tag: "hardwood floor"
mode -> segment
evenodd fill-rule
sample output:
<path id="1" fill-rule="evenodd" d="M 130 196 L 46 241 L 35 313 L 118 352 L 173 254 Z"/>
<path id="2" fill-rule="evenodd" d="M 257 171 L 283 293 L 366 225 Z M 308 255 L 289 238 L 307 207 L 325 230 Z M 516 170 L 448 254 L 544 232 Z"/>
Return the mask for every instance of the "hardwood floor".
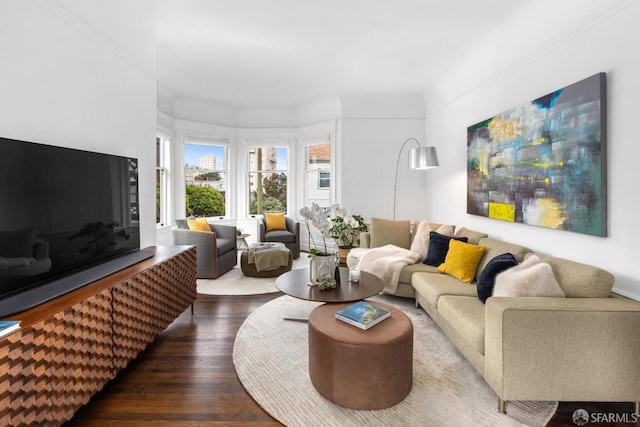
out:
<path id="1" fill-rule="evenodd" d="M 199 295 L 194 305 L 195 313 L 192 317 L 189 308 L 180 316 L 136 359 L 86 405 L 65 425 L 70 426 L 183 426 L 214 425 L 255 426 L 277 426 L 281 425 L 258 406 L 245 391 L 236 376 L 232 359 L 233 346 L 236 334 L 243 321 L 253 310 L 270 300 L 283 294 L 266 294 L 250 296 L 215 296 Z"/>
<path id="2" fill-rule="evenodd" d="M 232 359 L 233 346 L 236 333 L 247 316 L 258 307 L 281 294 L 271 294 L 247 296 L 216 296 L 198 295 L 193 317 L 188 309 L 180 316 L 133 362 L 113 380 L 69 421 L 66 426 L 183 426 L 277 426 L 281 425 L 258 406 L 245 391 L 236 376 Z M 568 427 L 577 425 L 572 421 L 572 413 L 579 408 L 592 412 L 624 414 L 634 409 L 632 404 L 611 404 L 577 403 L 562 403 L 548 427 Z M 623 422 L 613 423 L 590 423 L 586 426 L 640 426 L 640 421 L 634 423 Z"/>

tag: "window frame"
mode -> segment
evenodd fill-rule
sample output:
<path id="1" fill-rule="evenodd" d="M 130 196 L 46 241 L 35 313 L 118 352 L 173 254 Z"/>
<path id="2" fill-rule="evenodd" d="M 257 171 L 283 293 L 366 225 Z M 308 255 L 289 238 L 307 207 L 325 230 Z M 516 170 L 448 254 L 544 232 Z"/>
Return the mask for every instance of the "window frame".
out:
<path id="1" fill-rule="evenodd" d="M 223 165 L 221 169 L 216 168 L 213 172 L 217 172 L 223 176 L 222 180 L 224 184 L 222 189 L 210 186 L 221 192 L 224 201 L 225 209 L 223 215 L 211 215 L 207 218 L 227 219 L 230 214 L 230 207 L 234 200 L 229 200 L 233 193 L 230 189 L 231 180 L 230 173 L 230 146 L 228 138 L 204 137 L 186 137 L 183 142 L 182 146 L 183 164 L 183 168 L 182 191 L 185 195 L 186 202 L 187 168 L 187 162 L 185 154 L 186 146 L 191 146 L 218 147 L 222 149 Z M 223 194 L 221 190 L 225 191 Z M 186 204 L 184 208 L 186 209 Z"/>

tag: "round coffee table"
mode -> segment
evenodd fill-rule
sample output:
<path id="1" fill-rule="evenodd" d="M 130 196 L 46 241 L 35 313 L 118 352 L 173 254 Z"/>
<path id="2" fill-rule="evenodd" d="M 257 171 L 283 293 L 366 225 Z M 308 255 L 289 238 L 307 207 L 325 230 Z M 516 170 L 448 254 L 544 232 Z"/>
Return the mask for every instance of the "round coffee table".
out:
<path id="1" fill-rule="evenodd" d="M 277 278 L 275 283 L 277 288 L 284 293 L 297 298 L 311 301 L 331 303 L 357 301 L 379 294 L 384 288 L 384 282 L 378 277 L 370 273 L 363 271 L 361 273 L 361 278 L 359 283 L 352 283 L 348 281 L 348 269 L 340 266 L 340 284 L 333 289 L 327 290 L 321 290 L 316 286 L 309 286 L 309 269 L 303 269 L 292 270 L 281 275 Z"/>

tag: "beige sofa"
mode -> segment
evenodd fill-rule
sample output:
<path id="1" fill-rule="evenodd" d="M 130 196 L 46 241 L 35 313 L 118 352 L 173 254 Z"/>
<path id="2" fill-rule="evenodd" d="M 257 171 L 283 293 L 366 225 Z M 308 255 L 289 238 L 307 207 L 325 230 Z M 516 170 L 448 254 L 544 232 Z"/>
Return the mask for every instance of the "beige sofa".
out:
<path id="1" fill-rule="evenodd" d="M 478 298 L 475 280 L 470 284 L 438 271 L 435 267 L 419 263 L 405 267 L 401 274 L 397 294 L 406 297 L 415 297 L 416 305 L 423 308 L 440 327 L 497 394 L 499 411 L 505 412 L 505 402 L 511 400 L 636 402 L 640 400 L 640 303 L 611 293 L 614 276 L 600 268 L 542 254 L 536 254 L 542 262 L 549 264 L 558 283 L 567 298 L 533 297 L 489 297 L 485 304 Z M 485 234 L 461 228 L 454 235 L 467 238 L 469 243 L 486 247 L 476 271 L 477 278 L 490 260 L 499 254 L 510 253 L 520 262 L 534 253 L 526 247 L 490 238 Z M 371 232 L 361 235 L 361 244 L 366 247 L 403 243 L 408 250 L 415 236 L 406 222 L 378 221 L 372 225 Z M 430 224 L 435 229 L 440 225 Z"/>

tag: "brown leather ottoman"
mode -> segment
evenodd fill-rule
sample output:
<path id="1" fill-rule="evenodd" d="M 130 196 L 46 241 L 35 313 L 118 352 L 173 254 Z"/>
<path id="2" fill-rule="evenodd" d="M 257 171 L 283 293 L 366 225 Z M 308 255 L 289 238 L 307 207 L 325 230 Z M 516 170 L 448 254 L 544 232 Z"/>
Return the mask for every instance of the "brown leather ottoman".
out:
<path id="1" fill-rule="evenodd" d="M 241 255 L 241 270 L 244 275 L 251 277 L 259 277 L 263 278 L 270 277 L 276 277 L 292 269 L 292 264 L 293 260 L 291 252 L 289 250 L 289 262 L 287 266 L 282 266 L 271 270 L 257 271 L 255 264 L 250 264 L 248 261 L 249 250 L 244 250 Z"/>
<path id="2" fill-rule="evenodd" d="M 321 395 L 340 406 L 355 409 L 368 410 L 388 408 L 402 401 L 409 393 L 412 387 L 413 335 L 413 327 L 411 321 L 403 312 L 392 306 L 375 301 L 368 301 L 392 312 L 392 316 L 367 330 L 360 329 L 335 318 L 335 312 L 353 303 L 324 304 L 314 309 L 309 316 L 308 330 L 309 350 L 309 372 L 312 384 Z"/>

